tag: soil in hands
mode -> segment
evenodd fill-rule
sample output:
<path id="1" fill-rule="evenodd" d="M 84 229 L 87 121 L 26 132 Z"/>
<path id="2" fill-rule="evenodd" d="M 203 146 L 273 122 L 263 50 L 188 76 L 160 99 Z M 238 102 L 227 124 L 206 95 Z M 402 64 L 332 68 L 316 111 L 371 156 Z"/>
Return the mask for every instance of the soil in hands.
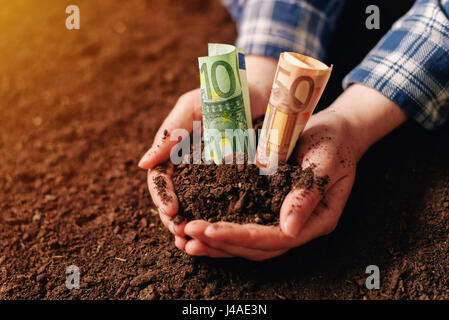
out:
<path id="1" fill-rule="evenodd" d="M 243 164 L 223 164 L 219 165 L 211 164 L 181 164 L 175 167 L 173 179 L 176 193 L 179 201 L 179 211 L 175 221 L 203 219 L 210 222 L 225 221 L 241 223 L 278 224 L 281 206 L 287 194 L 294 189 L 312 190 L 314 187 L 321 191 L 328 181 L 328 177 L 315 177 L 312 167 L 303 169 L 300 165 L 287 163 L 280 165 L 275 173 L 270 175 L 263 175 L 255 164 L 248 163 L 247 157 Z"/>

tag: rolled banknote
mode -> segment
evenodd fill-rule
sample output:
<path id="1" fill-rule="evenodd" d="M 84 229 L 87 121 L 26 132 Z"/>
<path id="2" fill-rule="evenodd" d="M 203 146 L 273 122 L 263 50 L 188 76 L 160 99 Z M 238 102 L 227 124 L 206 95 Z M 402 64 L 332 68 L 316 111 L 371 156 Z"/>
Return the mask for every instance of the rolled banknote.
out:
<path id="1" fill-rule="evenodd" d="M 199 58 L 199 63 L 201 87 L 202 110 L 205 160 L 212 160 L 217 164 L 221 164 L 222 160 L 235 152 L 247 153 L 256 148 L 253 136 L 248 135 L 248 129 L 252 128 L 250 102 L 246 75 L 245 58 L 243 50 L 232 45 L 220 44 L 208 44 L 208 56 Z"/>
<path id="2" fill-rule="evenodd" d="M 313 112 L 324 90 L 330 76 L 332 68 L 317 60 L 297 53 L 289 52 L 284 52 L 280 56 L 266 113 L 257 149 L 256 162 L 259 167 L 268 167 L 275 163 L 286 162 L 290 156 L 300 135 Z"/>

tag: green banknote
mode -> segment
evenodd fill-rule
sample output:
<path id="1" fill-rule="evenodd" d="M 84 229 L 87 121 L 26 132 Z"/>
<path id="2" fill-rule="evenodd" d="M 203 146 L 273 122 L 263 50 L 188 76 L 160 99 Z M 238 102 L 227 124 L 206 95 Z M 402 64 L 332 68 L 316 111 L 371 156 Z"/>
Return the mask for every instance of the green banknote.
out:
<path id="1" fill-rule="evenodd" d="M 205 161 L 212 160 L 219 165 L 224 158 L 235 152 L 242 153 L 252 153 L 254 149 L 254 139 L 248 131 L 252 126 L 249 95 L 246 75 L 245 58 L 243 50 L 232 45 L 220 44 L 208 44 L 208 57 L 199 57 L 199 63 L 201 86 L 202 109 Z"/>

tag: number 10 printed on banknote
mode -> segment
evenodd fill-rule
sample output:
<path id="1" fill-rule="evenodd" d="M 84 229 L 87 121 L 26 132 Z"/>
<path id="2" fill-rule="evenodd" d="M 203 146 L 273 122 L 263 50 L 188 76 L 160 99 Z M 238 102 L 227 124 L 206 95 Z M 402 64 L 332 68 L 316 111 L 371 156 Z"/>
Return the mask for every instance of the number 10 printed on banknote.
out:
<path id="1" fill-rule="evenodd" d="M 251 155 L 255 153 L 255 138 L 252 131 L 247 130 L 252 128 L 251 111 L 246 75 L 245 58 L 243 50 L 232 45 L 220 44 L 208 44 L 208 56 L 199 58 L 199 63 L 201 87 L 202 111 L 204 143 L 205 161 L 212 160 L 218 165 L 226 158 L 235 153 L 240 154 L 246 153 Z"/>

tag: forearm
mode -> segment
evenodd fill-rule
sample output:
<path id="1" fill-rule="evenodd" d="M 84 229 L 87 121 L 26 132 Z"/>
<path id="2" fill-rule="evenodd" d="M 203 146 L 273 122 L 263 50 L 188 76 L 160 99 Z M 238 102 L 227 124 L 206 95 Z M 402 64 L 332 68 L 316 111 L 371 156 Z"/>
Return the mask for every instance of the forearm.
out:
<path id="1" fill-rule="evenodd" d="M 360 159 L 370 146 L 407 120 L 407 115 L 396 104 L 376 90 L 365 86 L 361 84 L 354 84 L 345 91 L 325 112 L 334 112 L 344 118 L 350 132 L 350 136 L 353 142 L 356 159 Z"/>
<path id="2" fill-rule="evenodd" d="M 230 11 L 233 18 L 237 23 L 238 31 L 237 45 L 243 48 L 247 53 L 273 57 L 277 59 L 282 51 L 292 51 L 317 58 L 321 60 L 325 58 L 326 49 L 333 33 L 340 12 L 345 0 L 329 0 L 325 1 L 317 0 L 253 0 L 249 1 L 227 0 L 220 0 Z"/>
<path id="3" fill-rule="evenodd" d="M 357 67 L 346 76 L 343 82 L 343 87 L 346 88 L 355 83 L 362 83 L 369 87 L 374 89 L 392 101 L 398 106 L 410 117 L 427 129 L 438 129 L 449 117 L 449 110 L 443 106 L 449 105 L 449 4 L 448 0 L 418 0 L 408 13 L 395 23 L 390 30 Z M 383 121 L 390 121 L 386 117 Z"/>

